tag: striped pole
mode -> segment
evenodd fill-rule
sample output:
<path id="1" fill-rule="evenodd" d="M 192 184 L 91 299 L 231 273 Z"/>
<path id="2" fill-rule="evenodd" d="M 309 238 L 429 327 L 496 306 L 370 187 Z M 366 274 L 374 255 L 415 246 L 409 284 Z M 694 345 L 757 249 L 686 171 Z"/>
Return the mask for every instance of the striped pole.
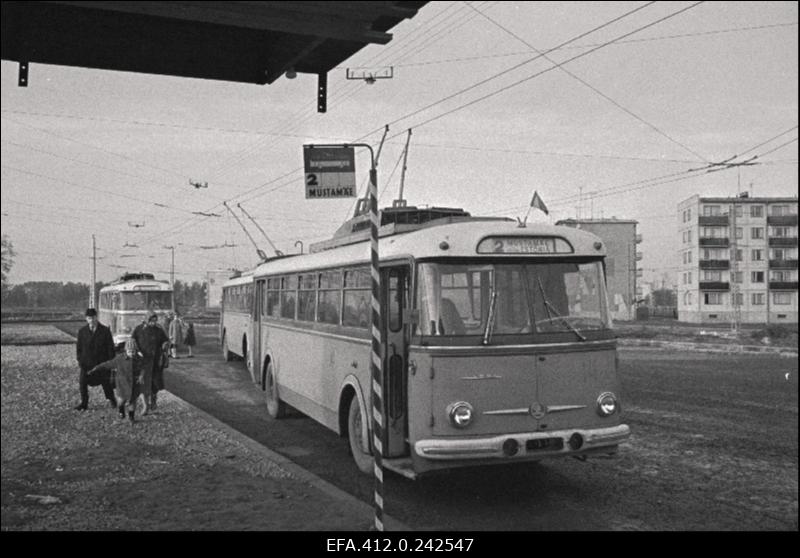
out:
<path id="1" fill-rule="evenodd" d="M 382 444 L 383 436 L 382 391 L 382 380 L 380 302 L 380 284 L 378 234 L 379 222 L 377 192 L 377 171 L 373 162 L 370 172 L 369 194 L 370 204 L 371 255 L 372 317 L 371 370 L 372 380 L 372 406 L 374 473 L 374 493 L 375 527 L 378 531 L 384 531 L 383 518 L 383 492 Z"/>

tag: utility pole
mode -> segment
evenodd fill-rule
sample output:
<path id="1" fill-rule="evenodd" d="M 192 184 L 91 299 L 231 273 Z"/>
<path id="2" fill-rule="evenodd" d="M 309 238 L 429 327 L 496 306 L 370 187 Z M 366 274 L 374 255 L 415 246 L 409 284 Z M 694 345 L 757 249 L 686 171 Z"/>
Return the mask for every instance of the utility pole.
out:
<path id="1" fill-rule="evenodd" d="M 92 269 L 90 291 L 90 295 L 89 308 L 96 308 L 96 239 L 94 233 L 92 236 Z"/>
<path id="2" fill-rule="evenodd" d="M 170 286 L 173 292 L 171 309 L 174 313 L 175 309 L 175 304 L 174 281 L 175 259 L 175 255 L 174 251 L 176 247 L 172 245 L 170 246 L 164 246 L 165 249 L 169 249 L 171 252 L 171 261 L 170 282 Z"/>

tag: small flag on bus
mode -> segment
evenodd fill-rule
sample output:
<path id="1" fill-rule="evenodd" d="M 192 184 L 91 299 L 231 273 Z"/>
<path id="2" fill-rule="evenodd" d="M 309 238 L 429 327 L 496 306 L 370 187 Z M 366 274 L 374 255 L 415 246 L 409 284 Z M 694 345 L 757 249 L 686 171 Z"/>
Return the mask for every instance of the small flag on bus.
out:
<path id="1" fill-rule="evenodd" d="M 533 197 L 531 201 L 530 206 L 541 210 L 547 215 L 549 215 L 549 212 L 546 206 L 540 197 L 537 191 L 535 191 Z"/>

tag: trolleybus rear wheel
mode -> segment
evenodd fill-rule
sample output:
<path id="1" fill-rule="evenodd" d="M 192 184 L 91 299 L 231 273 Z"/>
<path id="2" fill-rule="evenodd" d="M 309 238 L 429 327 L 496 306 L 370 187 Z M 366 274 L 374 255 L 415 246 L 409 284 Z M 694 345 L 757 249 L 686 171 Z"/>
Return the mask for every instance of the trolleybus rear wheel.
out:
<path id="1" fill-rule="evenodd" d="M 272 418 L 279 419 L 286 416 L 286 404 L 279 399 L 274 374 L 272 362 L 266 366 L 265 391 L 268 413 Z"/>
<path id="2" fill-rule="evenodd" d="M 348 438 L 351 452 L 354 460 L 359 470 L 364 473 L 372 473 L 374 466 L 374 461 L 372 455 L 369 451 L 369 440 L 364 440 L 362 432 L 362 418 L 358 398 L 354 396 L 350 403 L 348 418 Z"/>

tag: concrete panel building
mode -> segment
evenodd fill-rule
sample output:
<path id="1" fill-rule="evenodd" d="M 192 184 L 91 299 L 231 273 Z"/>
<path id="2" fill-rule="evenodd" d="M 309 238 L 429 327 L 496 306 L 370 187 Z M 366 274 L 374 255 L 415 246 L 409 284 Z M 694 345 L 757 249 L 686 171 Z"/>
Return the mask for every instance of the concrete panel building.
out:
<path id="1" fill-rule="evenodd" d="M 637 221 L 612 218 L 610 219 L 567 219 L 558 221 L 556 225 L 568 226 L 581 229 L 596 235 L 604 241 L 607 251 L 606 268 L 609 305 L 612 318 L 618 320 L 635 320 L 636 300 L 642 299 L 641 292 L 637 287 L 637 279 L 641 277 L 641 270 L 637 270 L 637 262 L 642 259 L 642 254 L 636 250 L 643 237 L 636 233 Z"/>
<path id="2" fill-rule="evenodd" d="M 750 197 L 745 193 L 735 197 L 702 197 L 695 195 L 678 204 L 679 263 L 678 282 L 678 316 L 681 321 L 701 323 L 797 323 L 798 316 L 798 199 L 786 197 Z"/>

